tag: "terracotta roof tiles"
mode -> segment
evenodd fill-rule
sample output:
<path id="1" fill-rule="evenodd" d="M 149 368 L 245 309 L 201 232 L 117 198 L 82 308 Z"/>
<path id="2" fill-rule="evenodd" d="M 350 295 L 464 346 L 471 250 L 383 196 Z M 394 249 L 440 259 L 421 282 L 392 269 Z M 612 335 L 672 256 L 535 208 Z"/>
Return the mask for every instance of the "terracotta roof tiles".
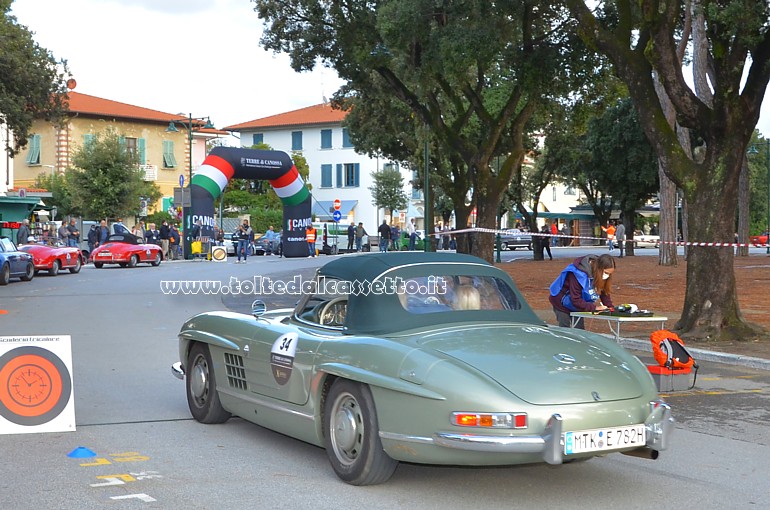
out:
<path id="1" fill-rule="evenodd" d="M 238 131 L 255 129 L 274 128 L 326 124 L 338 124 L 342 122 L 346 116 L 347 112 L 333 109 L 330 104 L 326 103 L 315 105 L 296 110 L 250 121 L 221 128 L 227 131 Z"/>

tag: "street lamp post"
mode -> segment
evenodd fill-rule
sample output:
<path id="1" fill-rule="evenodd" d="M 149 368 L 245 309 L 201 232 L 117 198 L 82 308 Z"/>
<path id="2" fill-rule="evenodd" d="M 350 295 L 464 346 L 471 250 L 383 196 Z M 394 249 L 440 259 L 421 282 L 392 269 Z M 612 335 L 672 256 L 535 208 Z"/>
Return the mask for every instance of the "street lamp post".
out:
<path id="1" fill-rule="evenodd" d="M 767 171 L 767 199 L 766 222 L 766 226 L 765 233 L 767 234 L 766 245 L 766 253 L 770 255 L 770 140 L 765 140 L 764 142 L 760 142 L 765 146 L 765 160 Z M 753 144 L 748 151 L 749 154 L 756 154 L 759 152 Z"/>
<path id="2" fill-rule="evenodd" d="M 184 240 L 183 255 L 184 259 L 191 259 L 191 249 L 192 238 L 191 237 L 192 227 L 190 219 L 190 211 L 192 208 L 192 199 L 191 188 L 193 169 L 193 155 L 192 151 L 193 133 L 194 122 L 206 120 L 205 124 L 199 127 L 206 129 L 213 129 L 214 127 L 208 116 L 204 117 L 193 117 L 190 112 L 186 122 L 182 120 L 170 121 L 169 125 L 165 132 L 179 132 L 174 122 L 178 122 L 184 126 L 187 131 L 188 139 L 188 191 L 190 198 L 190 204 L 187 208 L 183 206 L 183 224 Z"/>

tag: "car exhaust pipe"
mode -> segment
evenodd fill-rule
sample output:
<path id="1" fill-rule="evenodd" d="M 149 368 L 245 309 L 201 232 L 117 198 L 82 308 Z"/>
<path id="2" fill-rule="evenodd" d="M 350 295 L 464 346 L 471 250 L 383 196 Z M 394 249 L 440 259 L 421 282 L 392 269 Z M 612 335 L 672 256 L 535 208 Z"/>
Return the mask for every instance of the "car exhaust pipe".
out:
<path id="1" fill-rule="evenodd" d="M 646 447 L 642 447 L 633 450 L 620 452 L 625 455 L 643 458 L 647 459 L 656 460 L 659 455 L 659 451 Z"/>

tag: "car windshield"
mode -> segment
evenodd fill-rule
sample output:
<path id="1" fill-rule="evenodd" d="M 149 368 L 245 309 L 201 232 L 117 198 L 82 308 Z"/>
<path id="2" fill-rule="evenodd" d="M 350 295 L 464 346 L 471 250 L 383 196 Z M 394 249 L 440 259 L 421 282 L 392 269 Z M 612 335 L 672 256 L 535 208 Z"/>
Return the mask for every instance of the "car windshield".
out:
<path id="1" fill-rule="evenodd" d="M 404 280 L 398 291 L 399 303 L 408 312 L 418 314 L 466 310 L 518 310 L 521 306 L 513 290 L 503 280 L 489 276 L 466 275 L 434 275 L 430 276 L 414 277 Z"/>
<path id="2" fill-rule="evenodd" d="M 7 252 L 16 251 L 15 247 L 13 243 L 10 239 L 6 238 L 2 238 L 1 240 L 0 238 L 0 247 L 2 247 L 2 251 Z"/>

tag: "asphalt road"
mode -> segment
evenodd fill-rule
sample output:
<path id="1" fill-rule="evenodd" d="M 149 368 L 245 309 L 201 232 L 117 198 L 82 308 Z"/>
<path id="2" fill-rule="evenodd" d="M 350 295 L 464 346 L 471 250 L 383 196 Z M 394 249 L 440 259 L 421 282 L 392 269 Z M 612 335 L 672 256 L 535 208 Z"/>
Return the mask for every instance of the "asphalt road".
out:
<path id="1" fill-rule="evenodd" d="M 490 508 L 668 508 L 684 505 L 700 508 L 769 508 L 770 486 L 767 481 L 767 460 L 770 456 L 770 372 L 703 361 L 695 390 L 669 394 L 678 426 L 671 447 L 656 462 L 617 454 L 556 468 L 541 465 L 482 469 L 400 465 L 392 479 L 384 485 L 360 488 L 341 483 L 332 472 L 323 450 L 236 419 L 212 427 L 194 422 L 187 409 L 183 382 L 171 377 L 169 366 L 177 360 L 176 332 L 183 321 L 196 312 L 226 308 L 247 312 L 254 295 L 163 295 L 160 280 L 253 280 L 256 275 L 287 279 L 308 275 L 326 259 L 285 259 L 254 256 L 244 265 L 197 262 L 162 263 L 160 267 L 83 269 L 79 275 L 37 276 L 31 283 L 13 282 L 0 292 L 0 335 L 71 335 L 77 431 L 0 435 L 0 509 L 201 508 L 354 508 L 391 509 L 418 506 L 423 509 Z M 297 298 L 289 295 L 266 298 L 269 308 L 291 306 Z M 77 446 L 92 450 L 94 458 L 67 457 Z"/>

